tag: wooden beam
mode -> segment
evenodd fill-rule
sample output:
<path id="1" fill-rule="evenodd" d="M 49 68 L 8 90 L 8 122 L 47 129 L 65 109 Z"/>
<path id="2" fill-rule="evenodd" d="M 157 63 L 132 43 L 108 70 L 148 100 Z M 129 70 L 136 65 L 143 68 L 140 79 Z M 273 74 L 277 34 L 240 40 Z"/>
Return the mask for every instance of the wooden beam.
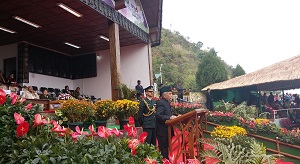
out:
<path id="1" fill-rule="evenodd" d="M 149 43 L 148 46 L 148 57 L 149 71 L 149 75 L 150 85 L 153 85 L 154 84 L 153 80 L 153 76 L 152 63 L 152 55 L 151 51 L 152 53 L 151 48 L 151 43 Z"/>
<path id="2" fill-rule="evenodd" d="M 112 100 L 118 100 L 120 96 L 119 94 L 120 84 L 120 73 L 121 75 L 120 68 L 121 64 L 120 63 L 120 51 L 119 32 L 119 26 L 115 23 L 111 21 L 110 20 L 108 24 L 109 34 L 109 38 L 110 56 L 110 60 L 111 78 L 111 86 Z"/>

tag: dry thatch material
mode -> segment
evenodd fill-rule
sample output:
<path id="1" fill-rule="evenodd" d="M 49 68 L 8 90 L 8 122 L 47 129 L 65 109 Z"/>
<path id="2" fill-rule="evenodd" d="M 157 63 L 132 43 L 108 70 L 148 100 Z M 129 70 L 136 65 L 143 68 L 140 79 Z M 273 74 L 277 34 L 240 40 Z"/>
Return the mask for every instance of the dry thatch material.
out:
<path id="1" fill-rule="evenodd" d="M 284 90 L 291 89 L 300 88 L 300 55 L 296 56 L 288 59 L 274 64 L 254 72 L 247 74 L 234 78 L 228 80 L 223 82 L 213 84 L 202 89 L 203 92 L 209 88 L 212 90 L 220 90 L 232 88 L 237 88 L 251 86 L 256 86 L 258 90 L 262 91 L 267 91 Z"/>

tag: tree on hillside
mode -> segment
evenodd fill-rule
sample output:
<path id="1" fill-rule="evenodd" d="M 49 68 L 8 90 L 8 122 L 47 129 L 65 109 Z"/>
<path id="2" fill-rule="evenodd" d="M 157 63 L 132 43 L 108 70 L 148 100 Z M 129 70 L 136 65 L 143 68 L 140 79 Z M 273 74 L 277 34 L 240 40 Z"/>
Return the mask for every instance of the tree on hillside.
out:
<path id="1" fill-rule="evenodd" d="M 239 76 L 246 74 L 245 73 L 244 69 L 238 64 L 237 63 L 236 69 L 235 67 L 232 71 L 232 78 Z"/>
<path id="2" fill-rule="evenodd" d="M 221 60 L 217 55 L 217 53 L 214 49 L 210 49 L 200 62 L 196 75 L 196 81 L 199 88 L 200 89 L 201 89 L 211 84 L 224 81 L 225 80 L 227 80 L 228 74 L 227 70 L 224 63 Z"/>

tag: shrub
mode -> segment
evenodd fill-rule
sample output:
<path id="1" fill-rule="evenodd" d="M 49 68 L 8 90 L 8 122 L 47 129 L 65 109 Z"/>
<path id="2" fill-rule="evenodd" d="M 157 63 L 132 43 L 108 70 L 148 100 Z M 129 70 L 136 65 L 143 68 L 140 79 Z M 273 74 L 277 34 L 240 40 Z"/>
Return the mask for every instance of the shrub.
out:
<path id="1" fill-rule="evenodd" d="M 95 103 L 96 114 L 95 114 L 97 119 L 100 120 L 106 120 L 115 115 L 116 102 L 111 100 L 100 100 L 96 102 Z"/>
<path id="2" fill-rule="evenodd" d="M 94 116 L 95 112 L 95 108 L 93 104 L 89 102 L 85 101 L 73 100 L 66 100 L 65 102 L 64 100 L 59 111 L 61 112 L 61 115 L 63 118 L 67 118 L 68 122 L 83 122 L 89 119 Z M 56 113 L 58 113 L 57 111 Z"/>

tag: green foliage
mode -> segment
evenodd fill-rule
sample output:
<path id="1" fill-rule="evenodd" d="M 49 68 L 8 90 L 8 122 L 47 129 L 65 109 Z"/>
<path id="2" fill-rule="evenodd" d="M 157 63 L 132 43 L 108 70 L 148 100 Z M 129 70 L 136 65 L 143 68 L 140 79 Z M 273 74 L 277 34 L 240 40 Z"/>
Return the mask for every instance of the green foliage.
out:
<path id="1" fill-rule="evenodd" d="M 159 164 L 163 160 L 160 154 L 154 146 L 146 144 L 138 144 L 136 151 L 136 155 L 132 155 L 131 149 L 128 146 L 128 142 L 129 138 L 125 135 L 122 137 L 109 136 L 108 138 L 101 138 L 97 136 L 93 137 L 82 136 L 78 137 L 75 143 L 70 136 L 72 131 L 68 130 L 64 136 L 59 137 L 57 133 L 52 132 L 53 124 L 48 124 L 33 126 L 34 115 L 41 112 L 40 108 L 37 104 L 31 109 L 25 110 L 27 103 L 17 101 L 17 103 L 13 105 L 11 100 L 7 95 L 7 100 L 4 104 L 0 106 L 0 138 L 1 136 L 0 145 L 0 163 L 6 163 L 11 164 L 16 163 L 35 164 L 39 163 L 66 164 L 106 164 L 116 163 L 131 164 L 133 163 L 138 164 L 145 164 L 145 158 L 155 159 Z M 17 126 L 14 116 L 15 112 L 21 115 L 29 124 L 29 131 L 22 137 L 18 138 L 16 135 L 16 130 Z"/>
<path id="2" fill-rule="evenodd" d="M 263 145 L 251 138 L 243 136 L 239 136 L 231 139 L 227 139 L 201 140 L 200 142 L 207 144 L 213 147 L 213 150 L 209 150 L 203 151 L 201 152 L 201 156 L 204 157 L 206 156 L 219 159 L 219 163 L 234 164 L 239 164 L 243 163 L 248 164 L 260 164 L 267 163 L 274 164 L 276 163 L 276 159 L 275 157 L 279 155 L 267 155 L 266 153 L 266 149 Z"/>
<path id="3" fill-rule="evenodd" d="M 247 103 L 245 102 L 243 102 L 236 106 L 234 104 L 227 102 L 223 101 L 225 100 L 220 100 L 220 105 L 217 106 L 213 109 L 216 111 L 228 112 L 232 112 L 236 117 L 241 117 L 245 119 L 256 118 L 257 118 L 258 114 L 258 108 L 255 106 L 247 106 Z"/>
<path id="4" fill-rule="evenodd" d="M 208 51 L 199 49 L 202 47 L 203 43 L 199 41 L 195 43 L 190 42 L 188 37 L 184 37 L 177 31 L 173 31 L 166 29 L 162 29 L 161 36 L 161 45 L 156 47 L 152 48 L 153 62 L 152 60 L 153 72 L 155 74 L 160 74 L 160 65 L 163 64 L 162 69 L 162 75 L 163 83 L 168 82 L 168 84 L 175 84 L 179 81 L 181 81 L 184 88 L 192 88 L 192 90 L 199 89 L 198 80 L 196 83 L 196 78 L 197 68 L 201 60 L 206 56 L 211 53 L 216 56 L 217 52 L 213 48 Z M 222 69 L 221 72 L 227 72 L 225 79 L 230 78 L 232 73 L 233 68 L 224 61 L 220 60 L 220 61 L 224 66 L 225 69 Z M 214 77 L 216 76 L 218 80 L 220 73 L 214 74 L 213 72 L 212 76 Z M 160 84 L 160 78 L 157 79 L 153 79 L 157 81 L 156 83 Z M 220 80 L 223 81 L 224 79 Z"/>
<path id="5" fill-rule="evenodd" d="M 119 99 L 126 99 L 130 100 L 134 99 L 134 95 L 136 94 L 136 90 L 131 89 L 125 84 L 121 84 L 120 88 L 121 92 L 121 98 Z"/>
<path id="6" fill-rule="evenodd" d="M 239 76 L 246 74 L 245 73 L 244 69 L 238 64 L 237 65 L 232 71 L 232 78 Z"/>
<path id="7" fill-rule="evenodd" d="M 201 89 L 211 84 L 220 82 L 224 81 L 228 79 L 228 73 L 224 64 L 219 57 L 217 57 L 216 53 L 212 48 L 209 53 L 204 56 L 199 65 L 198 68 L 196 75 L 196 81 L 200 89 Z"/>

